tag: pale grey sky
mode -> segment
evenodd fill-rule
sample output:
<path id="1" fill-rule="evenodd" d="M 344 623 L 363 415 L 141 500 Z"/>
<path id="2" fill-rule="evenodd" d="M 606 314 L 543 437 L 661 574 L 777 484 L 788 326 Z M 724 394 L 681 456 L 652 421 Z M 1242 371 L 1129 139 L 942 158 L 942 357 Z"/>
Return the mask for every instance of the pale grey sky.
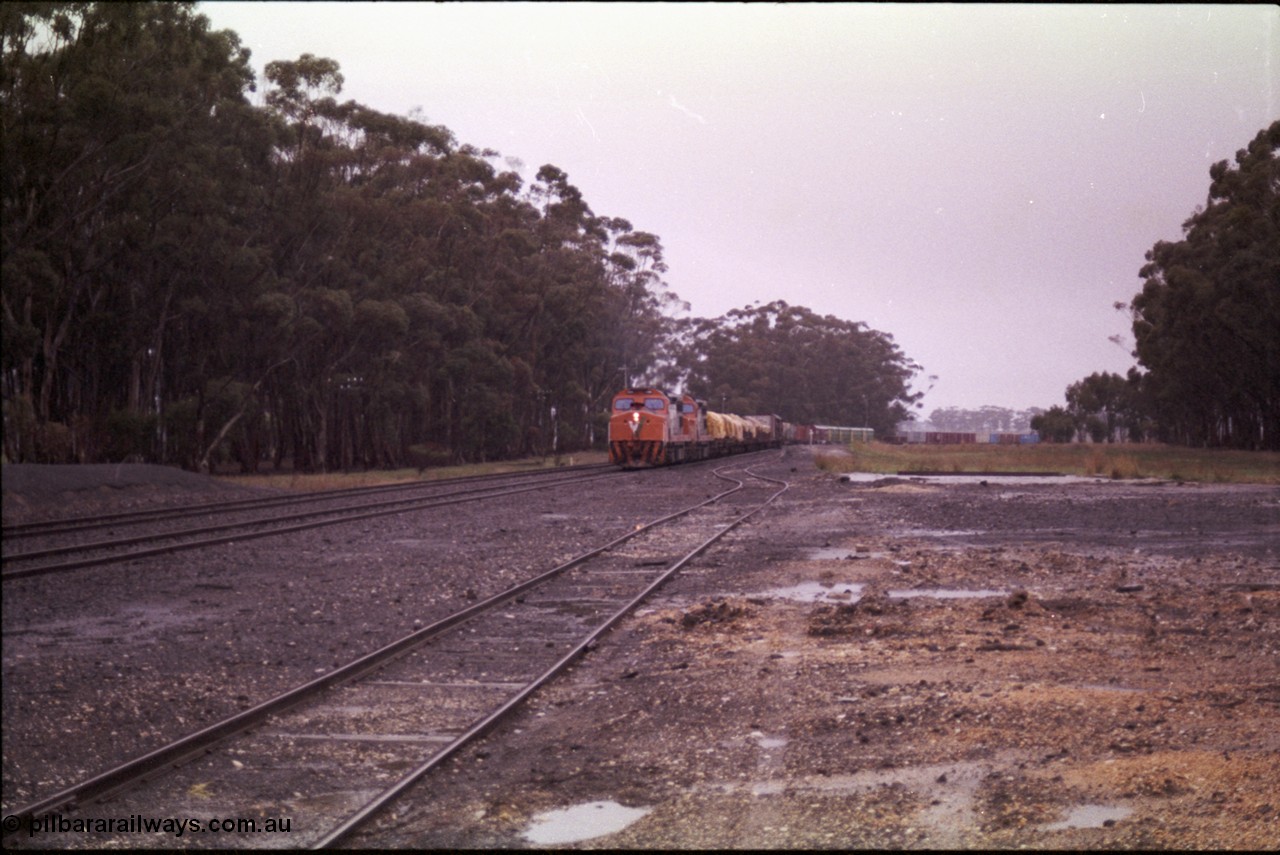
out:
<path id="1" fill-rule="evenodd" d="M 266 62 L 312 53 L 338 60 L 347 83 L 341 96 L 396 115 L 416 110 L 466 143 L 523 161 L 527 178 L 546 162 L 563 169 L 597 214 L 624 217 L 664 242 L 670 287 L 702 317 L 777 298 L 891 333 L 907 355 L 923 365 L 924 414 L 939 406 L 1049 406 L 1063 402 L 1064 387 L 1096 370 L 1123 373 L 1132 365 L 1129 322 L 1111 306 L 1136 294 L 1144 253 L 1158 240 L 1178 240 L 1182 224 L 1206 198 L 1210 164 L 1230 158 L 1280 115 L 1280 10 L 1264 5 L 1058 5 L 535 3 L 205 3 L 198 6 L 216 28 L 239 32 L 259 74 Z"/>

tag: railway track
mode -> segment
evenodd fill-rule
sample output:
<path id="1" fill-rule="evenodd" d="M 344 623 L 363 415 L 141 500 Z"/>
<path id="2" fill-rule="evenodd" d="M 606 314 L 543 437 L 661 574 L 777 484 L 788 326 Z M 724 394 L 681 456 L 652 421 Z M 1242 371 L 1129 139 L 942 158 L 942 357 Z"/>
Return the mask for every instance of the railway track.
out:
<path id="1" fill-rule="evenodd" d="M 114 837 L 115 844 L 198 847 L 331 846 L 348 839 L 425 776 L 489 730 L 568 665 L 671 576 L 788 489 L 786 483 L 745 470 L 739 478 L 726 473 L 738 465 L 715 470 L 716 477 L 734 485 L 708 499 L 649 522 L 500 593 L 397 640 L 311 682 L 11 813 L 28 821 L 50 816 L 185 817 L 202 821 L 233 818 L 255 823 L 256 832 L 196 833 L 179 843 L 171 833 Z M 33 839 L 24 834 L 7 835 L 7 846 L 34 841 L 43 846 L 113 845 L 111 834 L 43 834 Z M 266 823 L 288 821 L 289 833 L 265 834 Z"/>
<path id="2" fill-rule="evenodd" d="M 166 509 L 10 526 L 4 528 L 3 581 L 133 560 L 175 552 L 283 534 L 376 517 L 500 497 L 619 476 L 615 467 L 604 464 L 561 470 L 332 491 L 304 496 L 289 496 L 192 505 Z M 109 537 L 92 540 L 88 538 L 103 528 L 112 529 Z M 135 534 L 117 534 L 118 530 L 144 526 L 148 529 Z M 189 525 L 194 516 L 206 521 Z M 14 550 L 14 542 L 28 543 Z"/>
<path id="3" fill-rule="evenodd" d="M 565 467 L 553 470 L 543 469 L 372 486 L 333 489 L 302 494 L 273 495 L 258 498 L 226 500 L 130 511 L 3 525 L 0 532 L 5 540 L 61 534 L 225 512 L 242 509 L 262 509 L 294 505 L 308 505 L 328 500 L 364 496 L 384 496 L 399 493 L 419 493 L 470 486 L 491 485 L 496 482 L 518 482 L 565 474 L 581 474 L 616 471 L 616 466 L 605 463 Z"/>

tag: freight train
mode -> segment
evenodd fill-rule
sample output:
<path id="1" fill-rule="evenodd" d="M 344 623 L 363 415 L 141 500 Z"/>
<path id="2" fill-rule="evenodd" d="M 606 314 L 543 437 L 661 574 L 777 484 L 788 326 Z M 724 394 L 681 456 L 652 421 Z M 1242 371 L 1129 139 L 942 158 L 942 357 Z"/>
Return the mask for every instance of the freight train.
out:
<path id="1" fill-rule="evenodd" d="M 743 416 L 713 412 L 707 409 L 705 402 L 688 395 L 673 395 L 654 388 L 624 388 L 613 397 L 609 421 L 610 462 L 626 469 L 653 467 L 776 447 L 793 438 L 794 428 L 774 414 Z"/>

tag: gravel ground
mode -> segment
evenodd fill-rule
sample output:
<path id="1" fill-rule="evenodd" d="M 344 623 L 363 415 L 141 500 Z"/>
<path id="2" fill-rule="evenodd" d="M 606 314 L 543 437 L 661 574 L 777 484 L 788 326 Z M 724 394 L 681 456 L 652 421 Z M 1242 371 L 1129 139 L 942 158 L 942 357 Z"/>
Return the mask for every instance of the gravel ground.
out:
<path id="1" fill-rule="evenodd" d="M 152 507 L 213 502 L 245 496 L 259 496 L 268 492 L 234 487 L 219 481 L 172 467 L 144 464 L 49 465 L 25 464 L 6 464 L 3 469 L 3 521 L 5 525 L 75 516 L 138 510 Z"/>
<path id="2" fill-rule="evenodd" d="M 122 564 L 5 582 L 3 601 L 3 806 L 26 803 L 282 692 L 595 545 L 602 531 L 618 535 L 652 516 L 652 509 L 674 509 L 706 494 L 709 478 L 690 485 L 672 470 L 634 475 L 630 484 L 651 485 L 658 493 L 642 506 L 623 492 L 585 495 L 581 487 L 372 519 L 305 532 Z M 162 467 L 50 467 L 50 481 L 8 479 L 6 466 L 4 501 L 6 523 L 235 498 L 248 492 Z"/>
<path id="3" fill-rule="evenodd" d="M 1279 848 L 1280 830 L 1280 490 L 1261 487 L 1100 482 L 931 484 L 903 478 L 849 484 L 816 470 L 804 449 L 764 468 L 795 484 L 778 505 L 678 575 L 648 608 L 623 623 L 567 676 L 405 801 L 359 844 L 400 847 L 522 847 L 544 841 L 581 847 L 1168 848 Z M 283 689 L 583 547 L 718 488 L 701 467 L 635 474 L 605 488 L 372 520 L 171 559 L 6 583 L 3 604 L 4 803 L 11 806 Z M 173 501 L 185 485 L 14 490 L 5 467 L 5 522 L 94 505 Z M 585 838 L 581 825 L 557 843 L 542 812 L 584 805 L 599 820 L 620 811 L 615 802 L 640 818 L 618 832 Z"/>

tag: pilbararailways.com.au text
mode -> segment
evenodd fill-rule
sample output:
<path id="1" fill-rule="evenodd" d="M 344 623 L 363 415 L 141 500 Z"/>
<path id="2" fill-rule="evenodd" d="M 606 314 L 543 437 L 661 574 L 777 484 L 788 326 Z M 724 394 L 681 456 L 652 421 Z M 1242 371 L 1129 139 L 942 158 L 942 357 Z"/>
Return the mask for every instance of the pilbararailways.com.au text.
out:
<path id="1" fill-rule="evenodd" d="M 291 818 L 215 818 L 207 819 L 183 818 L 157 818 L 134 814 L 127 817 L 67 817 L 60 814 L 49 814 L 24 820 L 16 816 L 5 817 L 4 824 L 7 832 L 25 828 L 31 837 L 46 834 L 130 834 L 167 833 L 179 838 L 186 834 L 222 833 L 226 834 L 291 833 Z"/>

